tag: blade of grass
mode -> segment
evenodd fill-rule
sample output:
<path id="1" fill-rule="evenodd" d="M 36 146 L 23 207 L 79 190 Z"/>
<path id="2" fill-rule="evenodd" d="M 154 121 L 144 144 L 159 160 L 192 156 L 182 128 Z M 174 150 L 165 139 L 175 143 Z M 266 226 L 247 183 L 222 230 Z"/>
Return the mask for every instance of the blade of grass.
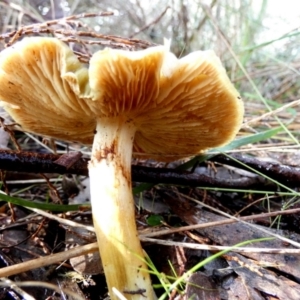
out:
<path id="1" fill-rule="evenodd" d="M 212 191 L 219 192 L 232 192 L 250 194 L 260 194 L 264 195 L 264 194 L 280 196 L 293 196 L 297 195 L 299 196 L 300 194 L 295 191 L 291 192 L 272 191 L 262 190 L 243 189 L 224 188 L 214 187 L 201 187 L 202 190 Z"/>
<path id="2" fill-rule="evenodd" d="M 261 176 L 266 179 L 276 184 L 276 185 L 281 187 L 286 190 L 291 192 L 292 193 L 299 194 L 292 189 L 279 182 L 264 174 L 249 166 L 229 155 L 225 153 L 223 153 L 224 155 L 228 157 L 232 160 L 238 163 L 249 170 L 250 171 Z"/>
<path id="3" fill-rule="evenodd" d="M 198 161 L 198 163 L 206 161 L 206 160 L 211 158 L 218 153 L 222 152 L 226 153 L 227 152 L 248 144 L 251 144 L 259 142 L 270 138 L 283 130 L 280 126 L 276 128 L 272 129 L 261 132 L 253 135 L 240 138 L 235 140 L 229 144 L 223 147 L 217 148 L 212 149 L 206 153 L 207 154 L 197 156 L 187 162 L 180 165 L 177 169 L 181 170 L 185 170 L 189 168 L 192 168 Z M 214 154 L 211 153 L 213 152 Z"/>
<path id="4" fill-rule="evenodd" d="M 63 205 L 48 203 L 44 203 L 31 201 L 19 198 L 12 197 L 4 194 L 0 193 L 0 199 L 2 200 L 13 204 L 22 206 L 27 207 L 40 209 L 44 210 L 61 212 L 76 211 L 81 210 L 90 209 L 90 205 L 88 204 Z"/>
<path id="5" fill-rule="evenodd" d="M 300 32 L 299 31 L 293 32 L 295 31 L 288 33 L 283 35 L 279 37 L 265 42 L 258 45 L 256 45 L 250 46 L 242 50 L 243 52 L 246 51 L 251 51 L 262 48 L 268 45 L 273 44 L 273 43 L 281 40 L 286 39 L 297 36 L 300 34 Z"/>
<path id="6" fill-rule="evenodd" d="M 246 69 L 238 58 L 234 51 L 229 42 L 222 31 L 219 27 L 218 22 L 212 15 L 208 8 L 203 4 L 202 5 L 204 11 L 208 16 L 211 22 L 211 23 L 215 29 L 217 34 L 219 35 L 223 42 L 224 43 L 239 67 L 244 74 L 247 79 L 255 92 L 268 111 L 272 111 L 272 109 L 254 82 L 249 74 Z M 294 142 L 294 143 L 298 145 L 300 144 L 299 142 L 291 132 L 279 118 L 275 115 L 274 117 L 275 119 L 288 135 Z"/>
<path id="7" fill-rule="evenodd" d="M 225 250 L 223 250 L 205 259 L 197 264 L 189 270 L 182 275 L 182 276 L 175 280 L 175 282 L 169 286 L 168 290 L 161 296 L 160 296 L 159 300 L 164 300 L 172 290 L 176 289 L 178 285 L 182 284 L 184 282 L 194 273 L 206 264 L 225 254 L 233 249 L 235 249 L 239 247 L 244 246 L 248 244 L 260 242 L 265 241 L 273 240 L 275 238 L 269 237 L 271 238 L 261 238 L 250 240 L 244 241 L 233 246 Z"/>

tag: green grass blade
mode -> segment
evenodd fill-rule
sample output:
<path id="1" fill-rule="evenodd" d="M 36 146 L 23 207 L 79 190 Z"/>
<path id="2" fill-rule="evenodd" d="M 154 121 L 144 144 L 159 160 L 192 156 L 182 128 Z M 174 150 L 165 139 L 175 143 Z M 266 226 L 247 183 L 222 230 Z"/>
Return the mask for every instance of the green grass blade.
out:
<path id="1" fill-rule="evenodd" d="M 27 207 L 40 209 L 44 210 L 62 212 L 75 211 L 82 210 L 88 208 L 90 208 L 90 205 L 86 204 L 82 205 L 83 204 L 68 205 L 64 205 L 48 203 L 45 203 L 30 201 L 24 199 L 12 197 L 4 194 L 0 193 L 0 199 L 2 200 L 13 204 L 22 206 Z"/>
<path id="2" fill-rule="evenodd" d="M 152 187 L 156 185 L 152 183 L 143 183 L 138 186 L 134 188 L 133 189 L 133 194 L 136 195 L 146 190 L 148 190 L 152 188 Z"/>
<path id="3" fill-rule="evenodd" d="M 218 153 L 227 152 L 248 144 L 251 144 L 259 142 L 270 138 L 275 135 L 281 131 L 283 131 L 283 127 L 278 127 L 273 129 L 268 130 L 255 134 L 237 139 L 233 141 L 227 145 L 219 148 L 215 148 L 209 151 L 205 154 L 197 156 L 185 163 L 179 166 L 177 169 L 181 170 L 185 170 L 192 167 L 198 162 L 202 162 L 207 160 L 216 155 L 211 153 Z"/>
<path id="4" fill-rule="evenodd" d="M 228 247 L 228 249 L 223 250 L 205 259 L 197 264 L 189 270 L 186 272 L 173 283 L 169 286 L 168 290 L 161 296 L 160 296 L 159 300 L 163 300 L 166 299 L 167 295 L 180 284 L 181 284 L 187 280 L 189 276 L 190 276 L 206 264 L 225 254 L 230 251 L 237 248 L 244 246 L 248 244 L 266 241 L 272 240 L 275 238 L 271 237 L 266 237 L 268 238 L 261 238 L 250 240 L 244 241 L 233 246 Z"/>
<path id="5" fill-rule="evenodd" d="M 281 40 L 286 39 L 288 39 L 292 37 L 298 36 L 300 33 L 299 31 L 295 31 L 297 32 L 293 32 L 286 34 L 285 34 L 279 37 L 265 42 L 257 45 L 253 45 L 246 48 L 242 50 L 243 52 L 246 51 L 251 51 L 262 48 L 269 45 Z"/>

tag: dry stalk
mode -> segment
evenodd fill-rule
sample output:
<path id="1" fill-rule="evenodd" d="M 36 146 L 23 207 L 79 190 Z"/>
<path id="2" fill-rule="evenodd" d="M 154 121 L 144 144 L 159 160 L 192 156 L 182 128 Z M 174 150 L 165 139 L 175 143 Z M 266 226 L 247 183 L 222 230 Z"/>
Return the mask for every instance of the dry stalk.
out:
<path id="1" fill-rule="evenodd" d="M 80 19 L 112 16 L 114 12 L 101 12 L 99 13 L 86 13 L 48 21 L 41 23 L 27 25 L 15 30 L 0 35 L 0 41 L 4 41 L 5 47 L 9 47 L 21 39 L 26 36 L 48 35 L 53 36 L 67 43 L 76 44 L 72 46 L 74 50 L 74 52 L 83 63 L 88 63 L 93 51 L 90 47 L 94 45 L 113 48 L 124 49 L 132 51 L 139 49 L 143 49 L 156 45 L 150 42 L 132 38 L 127 38 L 114 35 L 107 35 L 97 32 L 81 21 L 79 21 Z"/>
<path id="2" fill-rule="evenodd" d="M 54 254 L 38 258 L 14 265 L 3 268 L 0 269 L 0 277 L 7 277 L 34 269 L 54 264 L 56 264 L 74 257 L 91 253 L 98 251 L 98 247 L 97 243 L 93 243 L 73 248 L 69 250 Z"/>

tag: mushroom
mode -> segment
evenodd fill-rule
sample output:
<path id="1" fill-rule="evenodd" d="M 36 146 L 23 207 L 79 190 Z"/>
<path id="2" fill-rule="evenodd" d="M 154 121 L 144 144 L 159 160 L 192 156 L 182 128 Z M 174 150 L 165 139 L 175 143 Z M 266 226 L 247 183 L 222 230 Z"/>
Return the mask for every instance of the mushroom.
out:
<path id="1" fill-rule="evenodd" d="M 170 161 L 194 155 L 211 148 L 223 145 L 231 141 L 237 133 L 241 125 L 243 117 L 243 104 L 238 93 L 231 83 L 220 61 L 212 51 L 196 51 L 179 60 L 162 45 L 134 52 L 112 49 L 105 49 L 97 52 L 92 56 L 88 69 L 81 65 L 73 52 L 62 42 L 54 38 L 45 38 L 37 37 L 25 39 L 0 53 L 0 98 L 3 102 L 4 107 L 24 130 L 61 139 L 93 144 L 89 170 L 91 185 L 91 199 L 94 224 L 105 274 L 111 298 L 116 299 L 112 291 L 115 287 L 129 299 L 155 299 L 143 250 L 140 243 L 135 222 L 135 211 L 131 183 L 131 167 L 132 151 L 136 157 L 151 158 L 163 161 Z"/>

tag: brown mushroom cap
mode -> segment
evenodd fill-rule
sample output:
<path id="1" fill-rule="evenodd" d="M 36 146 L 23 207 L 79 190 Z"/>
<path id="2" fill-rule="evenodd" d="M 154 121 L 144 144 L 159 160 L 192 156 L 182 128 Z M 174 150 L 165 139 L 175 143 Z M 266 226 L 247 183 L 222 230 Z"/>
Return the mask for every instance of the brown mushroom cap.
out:
<path id="1" fill-rule="evenodd" d="M 76 141 L 86 144 L 92 144 L 96 122 L 109 118 L 118 118 L 125 122 L 132 122 L 136 128 L 134 144 L 134 155 L 142 157 L 151 157 L 158 160 L 169 161 L 193 155 L 211 148 L 223 145 L 231 141 L 239 130 L 243 117 L 243 104 L 238 93 L 231 83 L 220 61 L 212 51 L 196 51 L 179 60 L 164 47 L 160 46 L 134 52 L 112 49 L 107 49 L 96 52 L 91 58 L 89 69 L 85 68 L 70 49 L 62 42 L 54 38 L 31 37 L 25 39 L 0 53 L 0 98 L 4 103 L 4 107 L 24 130 L 66 140 Z"/>
<path id="2" fill-rule="evenodd" d="M 234 138 L 242 123 L 244 107 L 238 93 L 230 81 L 219 59 L 213 51 L 197 51 L 179 60 L 163 46 L 136 52 L 108 49 L 95 53 L 91 59 L 89 70 L 90 84 L 95 102 L 92 109 L 95 115 L 100 115 L 110 118 L 117 118 L 121 116 L 125 121 L 134 123 L 136 127 L 134 146 L 135 155 L 143 157 L 150 157 L 165 161 L 178 159 L 184 157 L 193 155 L 211 148 L 226 144 Z"/>
<path id="3" fill-rule="evenodd" d="M 64 140 L 74 141 L 78 141 L 82 143 L 91 143 L 95 126 L 95 120 L 90 117 L 90 110 L 85 100 L 79 98 L 75 92 L 83 94 L 88 91 L 88 73 L 87 69 L 83 67 L 69 47 L 57 39 L 51 38 L 32 37 L 25 39 L 6 49 L 0 53 L 0 98 L 3 102 L 4 107 L 17 123 L 21 125 L 24 130 Z"/>

